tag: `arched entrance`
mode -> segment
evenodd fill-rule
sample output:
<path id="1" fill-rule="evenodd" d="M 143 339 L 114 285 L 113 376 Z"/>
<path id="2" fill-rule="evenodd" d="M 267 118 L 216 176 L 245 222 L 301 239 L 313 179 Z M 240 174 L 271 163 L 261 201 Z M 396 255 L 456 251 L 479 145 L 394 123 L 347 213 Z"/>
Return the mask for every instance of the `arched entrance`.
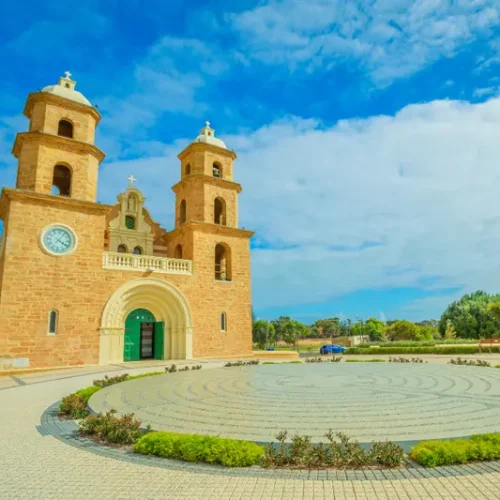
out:
<path id="1" fill-rule="evenodd" d="M 171 284 L 157 279 L 133 279 L 120 287 L 110 298 L 104 309 L 101 322 L 100 337 L 100 351 L 99 356 L 100 364 L 106 364 L 127 361 L 126 357 L 140 357 L 140 333 L 141 323 L 154 323 L 153 330 L 153 342 L 157 341 L 156 348 L 153 344 L 153 358 L 158 359 L 192 359 L 192 325 L 191 314 L 188 303 L 182 293 Z M 125 333 L 129 323 L 134 330 L 132 341 Z M 125 345 L 125 341 L 134 343 L 133 347 Z M 160 341 L 159 332 L 162 332 L 163 346 Z M 136 318 L 132 320 L 134 311 Z M 126 346 L 130 351 L 126 351 Z"/>
<path id="2" fill-rule="evenodd" d="M 137 309 L 128 314 L 125 322 L 124 343 L 124 361 L 136 361 L 146 359 L 163 359 L 164 355 L 164 322 L 156 321 L 155 317 L 148 309 Z"/>

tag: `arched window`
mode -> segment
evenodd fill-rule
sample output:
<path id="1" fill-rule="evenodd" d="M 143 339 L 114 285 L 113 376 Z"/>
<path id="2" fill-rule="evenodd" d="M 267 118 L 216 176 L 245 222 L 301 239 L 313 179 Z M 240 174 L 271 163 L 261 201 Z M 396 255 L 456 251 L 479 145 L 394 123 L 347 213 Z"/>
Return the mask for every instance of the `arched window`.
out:
<path id="1" fill-rule="evenodd" d="M 126 228 L 131 230 L 135 230 L 135 218 L 132 216 L 127 215 L 125 218 L 125 224 Z"/>
<path id="2" fill-rule="evenodd" d="M 73 138 L 73 124 L 70 122 L 66 120 L 60 120 L 58 126 L 58 135 L 61 136 L 69 138 Z"/>
<path id="3" fill-rule="evenodd" d="M 178 259 L 182 259 L 183 257 L 183 251 L 182 246 L 183 245 L 179 244 L 175 247 L 174 254 L 174 258 Z"/>
<path id="4" fill-rule="evenodd" d="M 220 326 L 221 332 L 226 332 L 227 330 L 227 318 L 226 313 L 222 312 L 220 316 Z"/>
<path id="5" fill-rule="evenodd" d="M 191 165 L 188 163 L 185 167 L 185 176 L 190 175 L 191 171 Z"/>
<path id="6" fill-rule="evenodd" d="M 222 170 L 221 166 L 218 162 L 214 162 L 213 165 L 213 176 L 219 178 L 223 177 L 222 176 Z"/>
<path id="7" fill-rule="evenodd" d="M 57 332 L 58 317 L 58 313 L 56 310 L 52 310 L 49 312 L 48 327 L 48 334 L 51 335 L 55 335 Z"/>
<path id="8" fill-rule="evenodd" d="M 226 210 L 225 201 L 221 198 L 216 198 L 214 202 L 214 223 L 217 224 L 222 225 L 226 225 Z"/>
<path id="9" fill-rule="evenodd" d="M 71 193 L 71 176 L 72 178 L 71 170 L 67 166 L 63 165 L 56 165 L 54 168 L 52 186 L 52 194 L 57 195 L 70 197 Z"/>
<path id="10" fill-rule="evenodd" d="M 184 200 L 182 200 L 180 206 L 180 224 L 184 224 L 186 221 L 186 201 Z"/>
<path id="11" fill-rule="evenodd" d="M 120 253 L 127 253 L 127 251 L 128 251 L 126 246 L 122 244 L 120 244 L 117 249 L 117 252 Z"/>
<path id="12" fill-rule="evenodd" d="M 232 274 L 231 271 L 231 253 L 228 245 L 218 243 L 215 248 L 215 279 L 222 281 L 231 281 Z"/>
<path id="13" fill-rule="evenodd" d="M 143 252 L 141 247 L 138 246 L 134 248 L 133 253 L 136 255 L 142 255 Z"/>

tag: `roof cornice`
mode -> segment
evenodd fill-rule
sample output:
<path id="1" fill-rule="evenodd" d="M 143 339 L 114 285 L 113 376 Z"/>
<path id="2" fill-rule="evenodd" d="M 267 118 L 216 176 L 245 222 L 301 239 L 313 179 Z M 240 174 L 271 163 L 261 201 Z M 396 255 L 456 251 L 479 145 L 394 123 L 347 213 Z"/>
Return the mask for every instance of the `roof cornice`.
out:
<path id="1" fill-rule="evenodd" d="M 96 126 L 102 117 L 95 107 L 76 102 L 48 92 L 38 91 L 40 92 L 34 92 L 29 94 L 24 109 L 24 115 L 30 119 L 32 110 L 35 103 L 42 102 L 55 105 L 80 112 L 92 115 L 96 121 Z"/>
<path id="2" fill-rule="evenodd" d="M 203 142 L 193 142 L 188 145 L 180 154 L 179 152 L 178 158 L 182 161 L 183 158 L 192 152 L 197 152 L 210 151 L 219 155 L 228 157 L 233 160 L 238 157 L 234 151 L 207 143 Z"/>
<path id="3" fill-rule="evenodd" d="M 12 151 L 12 154 L 17 158 L 19 158 L 22 146 L 25 141 L 29 141 L 42 143 L 61 149 L 76 153 L 90 154 L 96 158 L 100 164 L 106 155 L 98 148 L 91 144 L 56 135 L 38 131 L 33 131 L 31 132 L 23 132 L 17 134 Z"/>
<path id="4" fill-rule="evenodd" d="M 0 201 L 0 217 L 2 217 L 5 209 L 7 200 L 29 202 L 36 204 L 48 206 L 55 206 L 59 208 L 63 208 L 68 210 L 83 211 L 90 214 L 103 215 L 107 214 L 113 207 L 108 205 L 55 195 L 49 195 L 32 191 L 12 188 L 3 188 Z"/>
<path id="5" fill-rule="evenodd" d="M 171 188 L 174 193 L 178 194 L 183 187 L 190 183 L 195 182 L 206 184 L 210 184 L 216 186 L 228 189 L 233 189 L 239 194 L 242 190 L 241 184 L 221 178 L 211 176 L 204 174 L 190 174 L 183 179 L 177 183 Z"/>

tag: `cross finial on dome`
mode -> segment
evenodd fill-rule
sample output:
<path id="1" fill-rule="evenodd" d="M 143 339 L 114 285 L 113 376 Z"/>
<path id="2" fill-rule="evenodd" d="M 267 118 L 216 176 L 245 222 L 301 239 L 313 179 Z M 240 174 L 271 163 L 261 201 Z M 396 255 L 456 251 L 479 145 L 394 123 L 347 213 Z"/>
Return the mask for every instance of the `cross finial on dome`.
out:
<path id="1" fill-rule="evenodd" d="M 130 186 L 133 186 L 133 183 L 138 179 L 135 179 L 133 175 L 131 175 L 126 179 L 130 182 Z"/>
<path id="2" fill-rule="evenodd" d="M 71 79 L 72 74 L 68 71 L 66 71 L 64 72 L 65 78 L 70 79 Z"/>
<path id="3" fill-rule="evenodd" d="M 205 124 L 208 129 L 210 126 L 210 122 L 208 121 L 206 121 Z"/>

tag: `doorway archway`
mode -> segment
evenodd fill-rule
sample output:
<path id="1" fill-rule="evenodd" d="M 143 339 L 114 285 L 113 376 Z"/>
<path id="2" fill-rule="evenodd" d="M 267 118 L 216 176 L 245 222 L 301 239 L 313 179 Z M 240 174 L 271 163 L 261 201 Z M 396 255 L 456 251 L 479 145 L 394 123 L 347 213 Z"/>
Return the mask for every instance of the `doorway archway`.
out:
<path id="1" fill-rule="evenodd" d="M 101 321 L 99 363 L 104 364 L 121 362 L 125 361 L 125 330 L 127 319 L 132 312 L 139 310 L 146 310 L 154 319 L 154 324 L 163 323 L 164 333 L 163 357 L 156 359 L 192 359 L 192 319 L 190 309 L 186 299 L 180 291 L 172 284 L 156 279 L 146 278 L 132 280 L 119 287 L 109 299 L 104 309 Z M 152 355 L 160 355 L 159 349 Z"/>
<path id="2" fill-rule="evenodd" d="M 164 322 L 160 321 L 156 321 L 155 317 L 148 309 L 137 309 L 128 314 L 125 322 L 124 343 L 124 361 L 136 361 L 146 359 L 164 359 Z"/>

